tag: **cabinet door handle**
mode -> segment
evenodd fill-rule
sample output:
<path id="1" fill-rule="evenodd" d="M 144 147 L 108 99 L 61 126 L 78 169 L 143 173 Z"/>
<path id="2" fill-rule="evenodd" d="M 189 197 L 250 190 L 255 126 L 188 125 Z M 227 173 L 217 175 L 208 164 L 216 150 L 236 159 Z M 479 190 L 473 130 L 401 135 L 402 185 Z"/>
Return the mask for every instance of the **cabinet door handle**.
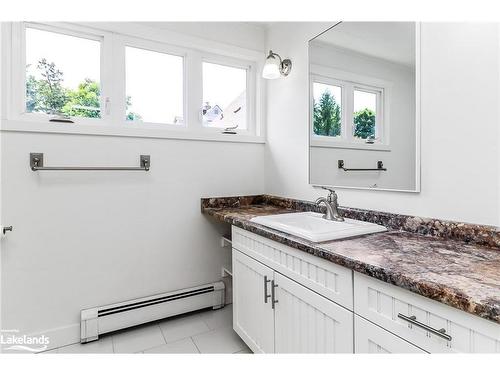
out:
<path id="1" fill-rule="evenodd" d="M 445 333 L 447 331 L 443 328 L 438 330 L 423 323 L 418 321 L 417 320 L 416 316 L 413 315 L 409 317 L 404 315 L 400 313 L 398 313 L 398 317 L 427 331 L 448 341 L 449 341 L 453 340 L 451 336 Z"/>
<path id="2" fill-rule="evenodd" d="M 264 276 L 264 303 L 267 304 L 268 302 L 268 298 L 272 297 L 270 296 L 272 295 L 268 294 L 267 284 L 271 282 L 272 281 L 268 279 L 267 276 Z"/>
<path id="3" fill-rule="evenodd" d="M 271 295 L 272 309 L 275 309 L 275 304 L 279 302 L 277 301 L 279 300 L 275 299 L 275 290 L 277 286 L 278 288 L 278 284 L 275 284 L 274 280 L 272 280 L 271 283 Z"/>

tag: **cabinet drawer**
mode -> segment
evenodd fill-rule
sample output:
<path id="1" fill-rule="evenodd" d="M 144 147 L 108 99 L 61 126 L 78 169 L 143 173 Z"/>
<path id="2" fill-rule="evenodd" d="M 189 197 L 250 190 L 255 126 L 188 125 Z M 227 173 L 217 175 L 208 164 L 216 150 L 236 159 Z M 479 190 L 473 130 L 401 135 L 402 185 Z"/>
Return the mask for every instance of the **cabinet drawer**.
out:
<path id="1" fill-rule="evenodd" d="M 426 352 L 391 333 L 368 321 L 356 315 L 354 316 L 355 321 L 355 353 L 381 353 L 385 354 L 390 353 L 426 353 Z"/>
<path id="2" fill-rule="evenodd" d="M 365 275 L 354 272 L 354 308 L 356 313 L 421 348 L 429 352 L 490 353 L 500 353 L 500 325 L 459 310 Z M 417 319 L 417 323 L 409 323 L 404 317 Z M 441 337 L 437 331 L 444 329 L 443 333 L 450 337 Z"/>
<path id="3" fill-rule="evenodd" d="M 234 226 L 232 228 L 232 244 L 234 248 L 267 265 L 282 274 L 288 277 L 352 311 L 353 307 L 353 295 L 352 290 L 353 286 L 351 270 L 328 261 L 244 230 Z"/>

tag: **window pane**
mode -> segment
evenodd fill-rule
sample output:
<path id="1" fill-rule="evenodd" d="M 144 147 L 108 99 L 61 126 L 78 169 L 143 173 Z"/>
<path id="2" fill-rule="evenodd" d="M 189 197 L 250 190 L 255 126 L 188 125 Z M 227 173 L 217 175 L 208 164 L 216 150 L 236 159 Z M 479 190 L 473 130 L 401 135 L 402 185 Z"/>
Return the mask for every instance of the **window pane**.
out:
<path id="1" fill-rule="evenodd" d="M 31 112 L 97 118 L 101 117 L 100 100 L 100 42 L 92 40 L 26 27 L 26 111 Z"/>
<path id="2" fill-rule="evenodd" d="M 126 47 L 126 112 L 126 120 L 168 124 L 183 124 L 183 57 L 131 47 Z"/>
<path id="3" fill-rule="evenodd" d="M 358 90 L 354 90 L 354 114 L 353 118 L 354 124 L 354 137 L 362 139 L 375 139 L 376 121 L 377 94 Z"/>
<path id="4" fill-rule="evenodd" d="M 331 136 L 335 137 L 341 135 L 341 106 L 342 108 L 341 95 L 342 89 L 338 86 L 325 84 L 314 82 L 313 85 L 313 128 L 314 134 L 322 136 Z"/>
<path id="5" fill-rule="evenodd" d="M 246 118 L 246 93 L 247 71 L 246 69 L 230 67 L 211 63 L 203 62 L 203 104 L 202 108 L 203 116 L 203 122 L 205 126 L 222 128 L 238 126 L 238 129 L 247 129 Z"/>

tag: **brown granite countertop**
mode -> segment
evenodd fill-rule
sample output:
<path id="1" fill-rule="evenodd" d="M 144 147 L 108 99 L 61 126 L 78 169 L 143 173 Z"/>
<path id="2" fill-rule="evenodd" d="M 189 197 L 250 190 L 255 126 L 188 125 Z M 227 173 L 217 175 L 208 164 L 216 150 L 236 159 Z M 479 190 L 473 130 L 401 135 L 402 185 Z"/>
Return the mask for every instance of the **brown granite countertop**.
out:
<path id="1" fill-rule="evenodd" d="M 313 243 L 306 240 L 250 222 L 251 217 L 308 210 L 317 210 L 311 203 L 266 196 L 232 198 L 212 198 L 202 199 L 202 212 L 222 221 L 333 262 L 432 299 L 495 322 L 500 323 L 500 249 L 476 244 L 474 239 L 467 241 L 461 238 L 419 234 L 393 228 L 387 232 L 319 243 Z M 491 227 L 479 228 L 481 236 L 497 236 L 498 231 Z M 344 214 L 352 217 L 350 209 L 344 208 Z M 380 222 L 380 213 L 374 213 L 378 218 L 368 221 Z M 467 228 L 471 224 L 453 223 L 455 225 Z M 494 233 L 484 233 L 485 229 Z M 434 233 L 431 227 L 428 233 Z"/>

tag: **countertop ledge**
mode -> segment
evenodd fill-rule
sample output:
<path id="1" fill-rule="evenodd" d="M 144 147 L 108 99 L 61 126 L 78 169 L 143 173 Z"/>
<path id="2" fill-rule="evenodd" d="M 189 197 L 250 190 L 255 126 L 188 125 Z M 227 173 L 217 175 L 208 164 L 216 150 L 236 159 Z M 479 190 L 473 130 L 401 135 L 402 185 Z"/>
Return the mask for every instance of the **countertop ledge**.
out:
<path id="1" fill-rule="evenodd" d="M 445 237 L 442 232 L 432 235 L 436 230 L 431 227 L 415 232 L 405 231 L 405 226 L 397 227 L 397 223 L 405 223 L 409 217 L 419 222 L 433 222 L 434 219 L 423 219 L 371 211 L 343 208 L 343 212 L 347 217 L 379 223 L 391 229 L 387 232 L 319 243 L 313 243 L 303 239 L 253 223 L 250 219 L 256 216 L 303 211 L 319 211 L 312 202 L 301 201 L 262 195 L 254 196 L 202 199 L 202 212 L 216 219 L 241 228 L 356 271 L 494 322 L 500 323 L 500 251 L 496 244 L 498 232 L 497 228 L 450 222 L 452 226 L 469 230 L 471 226 L 482 234 L 482 238 L 491 237 L 487 242 L 494 246 L 479 245 L 477 239 L 470 237 L 471 231 L 464 237 L 456 234 Z M 485 230 L 494 232 L 485 234 Z"/>

